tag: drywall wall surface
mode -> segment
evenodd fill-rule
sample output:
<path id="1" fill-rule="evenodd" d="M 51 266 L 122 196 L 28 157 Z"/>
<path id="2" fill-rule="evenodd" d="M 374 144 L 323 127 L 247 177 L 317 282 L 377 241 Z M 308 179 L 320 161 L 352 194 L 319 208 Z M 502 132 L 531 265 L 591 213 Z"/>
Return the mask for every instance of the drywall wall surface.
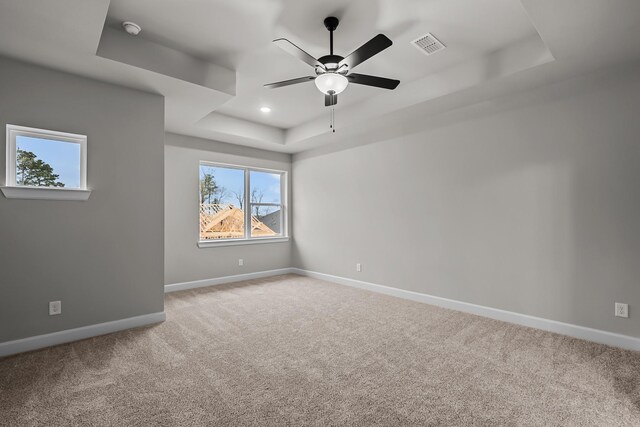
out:
<path id="1" fill-rule="evenodd" d="M 294 233 L 296 237 L 291 259 L 295 267 L 453 299 L 633 336 L 640 336 L 640 68 L 636 62 L 435 117 L 425 117 L 426 131 L 378 143 L 354 140 L 352 148 L 340 151 L 327 149 L 293 155 Z M 629 303 L 630 319 L 614 318 L 615 301 Z M 356 272 L 356 263 L 362 263 L 362 272 Z"/>
<path id="2" fill-rule="evenodd" d="M 290 267 L 290 253 L 291 241 L 274 243 L 199 248 L 197 244 L 199 232 L 199 162 L 205 161 L 286 171 L 290 187 L 290 155 L 266 151 L 187 136 L 167 133 L 165 140 L 165 284 L 173 284 L 285 268 Z M 291 196 L 287 208 L 290 223 Z M 244 265 L 239 267 L 238 259 L 243 259 Z"/>
<path id="3" fill-rule="evenodd" d="M 0 57 L 0 129 L 4 132 L 6 123 L 87 135 L 87 181 L 92 193 L 88 201 L 80 202 L 7 199 L 0 194 L 0 342 L 12 340 L 141 315 L 163 311 L 163 174 L 164 100 L 161 96 L 128 89 L 7 59 Z M 62 300 L 62 315 L 48 316 L 48 301 Z M 6 158 L 4 144 L 0 154 L 0 180 L 4 186 Z"/>

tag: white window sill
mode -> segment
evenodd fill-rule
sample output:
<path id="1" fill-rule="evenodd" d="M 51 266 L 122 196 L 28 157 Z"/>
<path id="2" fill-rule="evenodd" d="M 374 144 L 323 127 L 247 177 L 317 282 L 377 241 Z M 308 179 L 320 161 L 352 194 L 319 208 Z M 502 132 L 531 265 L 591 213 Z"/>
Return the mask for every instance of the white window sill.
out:
<path id="1" fill-rule="evenodd" d="M 91 190 L 87 190 L 64 188 L 38 187 L 2 186 L 0 189 L 6 198 L 11 199 L 49 200 L 85 201 L 87 200 L 91 194 Z"/>
<path id="2" fill-rule="evenodd" d="M 256 244 L 275 243 L 281 243 L 289 241 L 289 237 L 275 237 L 273 238 L 264 238 L 244 239 L 209 241 L 198 241 L 198 248 L 224 247 L 222 246 L 248 245 Z"/>

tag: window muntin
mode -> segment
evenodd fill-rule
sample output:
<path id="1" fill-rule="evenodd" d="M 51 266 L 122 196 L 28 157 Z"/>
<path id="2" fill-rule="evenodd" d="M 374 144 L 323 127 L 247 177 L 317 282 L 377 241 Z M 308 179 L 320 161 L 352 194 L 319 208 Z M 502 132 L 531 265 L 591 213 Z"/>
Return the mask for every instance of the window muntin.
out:
<path id="1" fill-rule="evenodd" d="M 285 237 L 285 196 L 284 187 L 286 180 L 286 172 L 242 167 L 204 162 L 200 162 L 199 199 L 200 230 L 199 235 L 200 242 L 217 242 L 247 240 L 254 240 Z"/>
<path id="2" fill-rule="evenodd" d="M 67 189 L 86 190 L 86 136 L 12 125 L 7 125 L 7 168 L 6 185 L 10 187 L 16 187 L 50 189 Z"/>

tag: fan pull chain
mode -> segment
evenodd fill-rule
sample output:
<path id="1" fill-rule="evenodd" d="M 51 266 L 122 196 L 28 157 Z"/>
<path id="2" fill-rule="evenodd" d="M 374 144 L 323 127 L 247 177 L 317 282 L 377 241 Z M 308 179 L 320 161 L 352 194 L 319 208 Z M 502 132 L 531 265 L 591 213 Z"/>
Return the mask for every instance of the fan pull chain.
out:
<path id="1" fill-rule="evenodd" d="M 335 129 L 336 125 L 335 127 L 335 107 L 332 108 L 333 120 L 333 132 L 334 134 L 336 130 Z"/>
<path id="2" fill-rule="evenodd" d="M 335 133 L 335 108 L 333 108 L 331 109 L 330 122 L 330 129 L 332 129 L 332 132 Z"/>

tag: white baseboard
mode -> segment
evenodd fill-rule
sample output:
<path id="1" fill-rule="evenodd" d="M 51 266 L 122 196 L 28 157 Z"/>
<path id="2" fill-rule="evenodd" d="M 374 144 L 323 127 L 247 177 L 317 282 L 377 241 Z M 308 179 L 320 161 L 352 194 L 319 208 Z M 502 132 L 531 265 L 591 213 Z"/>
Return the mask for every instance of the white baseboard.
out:
<path id="1" fill-rule="evenodd" d="M 163 322 L 166 318 L 165 312 L 158 312 L 145 315 L 138 316 L 71 329 L 0 343 L 0 357 L 34 350 L 88 338 L 137 327 Z"/>
<path id="2" fill-rule="evenodd" d="M 367 290 L 414 301 L 425 303 L 481 316 L 516 324 L 556 333 L 599 343 L 631 350 L 640 351 L 640 338 L 590 328 L 493 308 L 440 297 L 371 283 L 342 277 L 295 268 L 291 268 L 292 273 L 328 281 L 339 284 Z"/>
<path id="3" fill-rule="evenodd" d="M 236 282 L 254 279 L 263 278 L 280 275 L 289 274 L 294 270 L 290 268 L 283 268 L 279 269 L 258 272 L 227 276 L 216 278 L 199 280 L 165 285 L 164 288 L 166 293 L 198 288 L 219 285 Z"/>

